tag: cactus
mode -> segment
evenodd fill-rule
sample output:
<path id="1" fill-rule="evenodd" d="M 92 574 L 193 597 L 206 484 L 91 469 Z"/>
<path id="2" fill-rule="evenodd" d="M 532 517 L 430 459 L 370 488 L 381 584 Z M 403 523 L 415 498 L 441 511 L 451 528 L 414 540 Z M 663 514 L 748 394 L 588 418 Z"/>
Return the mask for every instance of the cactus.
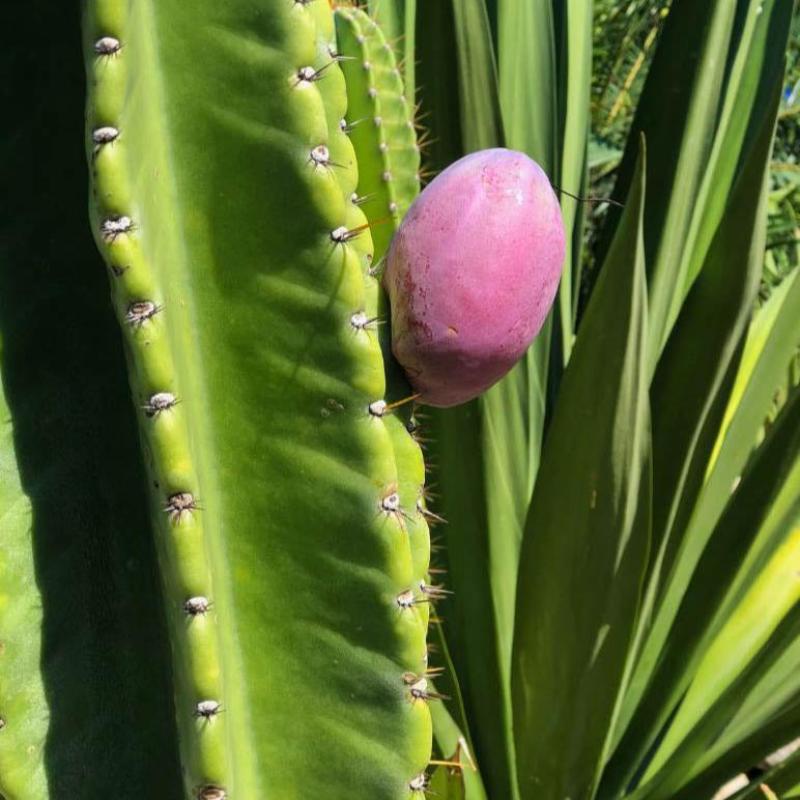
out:
<path id="1" fill-rule="evenodd" d="M 347 85 L 348 107 L 346 125 L 358 154 L 359 170 L 358 197 L 370 222 L 376 223 L 372 229 L 376 258 L 382 258 L 395 229 L 420 189 L 420 150 L 412 114 L 413 98 L 406 97 L 400 72 L 392 48 L 377 23 L 364 10 L 343 6 L 336 10 L 337 37 L 344 60 L 342 66 Z"/>
<path id="2" fill-rule="evenodd" d="M 800 279 L 789 275 L 766 306 L 751 311 L 763 255 L 763 189 L 792 0 L 673 0 L 620 169 L 617 212 L 561 195 L 568 254 L 557 309 L 519 365 L 473 403 L 427 415 L 391 352 L 391 310 L 381 287 L 391 242 L 426 175 L 480 148 L 512 147 L 541 163 L 549 182 L 584 195 L 592 3 L 519 0 L 419 3 L 414 0 L 196 0 L 95 0 L 82 1 L 83 49 L 77 13 L 55 17 L 53 0 L 19 4 L 5 58 L 13 133 L 0 144 L 9 208 L 0 218 L 0 799 L 5 800 L 317 800 L 693 800 L 712 797 L 723 783 L 800 733 L 796 571 L 800 394 L 792 388 L 765 432 L 764 419 L 800 337 Z M 792 758 L 746 788 L 741 796 L 798 794 Z M 582 218 L 605 230 L 584 245 Z M 78 148 L 86 91 L 86 153 Z"/>
<path id="3" fill-rule="evenodd" d="M 399 492 L 395 440 L 378 408 L 385 400 L 384 367 L 376 335 L 360 320 L 374 316 L 378 282 L 371 270 L 372 246 L 365 216 L 351 198 L 359 181 L 354 151 L 341 125 L 348 104 L 331 14 L 324 4 L 269 0 L 258 17 L 247 2 L 230 2 L 214 13 L 200 6 L 184 23 L 169 3 L 153 7 L 98 0 L 89 5 L 86 26 L 94 227 L 109 268 L 113 298 L 127 339 L 132 387 L 153 487 L 152 505 L 174 660 L 175 703 L 187 796 L 346 796 L 353 785 L 385 797 L 408 798 L 430 755 L 430 716 L 407 676 L 424 672 L 426 621 L 418 603 L 424 532 L 411 541 L 406 520 L 421 516 L 415 505 L 407 509 L 409 479 Z M 183 70 L 203 46 L 213 48 L 210 64 L 253 74 L 221 107 L 214 98 L 215 82 L 225 78 L 212 66 Z M 240 171 L 247 160 L 259 166 L 238 184 L 236 204 L 218 202 L 217 175 Z M 241 208 L 259 208 L 266 224 L 243 230 L 234 217 Z M 159 112 L 184 102 L 203 110 L 196 118 Z M 147 82 L 148 65 L 160 64 L 165 79 Z M 278 746 L 278 732 L 292 727 L 289 747 Z M 306 752 L 315 749 L 318 769 L 307 770 Z"/>

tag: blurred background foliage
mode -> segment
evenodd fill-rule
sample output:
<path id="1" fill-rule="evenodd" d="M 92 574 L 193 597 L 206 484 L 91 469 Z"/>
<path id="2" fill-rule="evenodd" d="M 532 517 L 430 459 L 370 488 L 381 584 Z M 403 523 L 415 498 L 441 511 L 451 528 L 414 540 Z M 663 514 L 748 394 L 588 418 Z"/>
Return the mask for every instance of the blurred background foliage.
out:
<path id="1" fill-rule="evenodd" d="M 672 4 L 672 0 L 594 0 L 594 14 L 591 125 L 589 144 L 589 196 L 597 199 L 596 213 L 587 215 L 582 296 L 585 300 L 594 281 L 594 271 L 598 265 L 598 241 L 609 206 L 601 200 L 612 192 L 618 166 L 655 48 Z M 767 241 L 758 304 L 763 304 L 780 284 L 800 265 L 800 10 L 799 6 L 794 13 L 787 54 L 787 72 L 779 114 L 771 166 Z M 784 403 L 789 389 L 800 384 L 800 348 L 788 366 L 786 383 L 776 394 L 774 408 L 766 427 Z"/>
<path id="2" fill-rule="evenodd" d="M 609 195 L 613 187 L 614 173 L 620 159 L 637 104 L 657 42 L 673 0 L 595 0 L 594 41 L 591 114 L 590 165 L 591 196 L 600 198 Z M 787 57 L 787 72 L 772 161 L 768 237 L 760 297 L 762 302 L 800 262 L 800 12 L 795 11 Z M 602 225 L 605 208 L 600 202 L 597 215 L 589 215 L 587 234 L 591 244 Z M 595 265 L 595 247 L 585 249 L 588 270 Z"/>

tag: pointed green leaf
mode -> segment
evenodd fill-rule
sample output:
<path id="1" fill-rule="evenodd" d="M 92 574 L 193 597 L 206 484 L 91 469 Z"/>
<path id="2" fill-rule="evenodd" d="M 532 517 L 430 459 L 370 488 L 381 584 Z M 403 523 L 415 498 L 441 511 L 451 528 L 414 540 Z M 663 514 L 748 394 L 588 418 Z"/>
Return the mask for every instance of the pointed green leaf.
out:
<path id="1" fill-rule="evenodd" d="M 655 604 L 655 615 L 625 699 L 617 736 L 627 728 L 610 771 L 618 782 L 609 785 L 621 789 L 635 762 L 643 756 L 669 712 L 670 695 L 652 688 L 660 713 L 636 708 L 662 656 L 667 635 L 700 554 L 714 527 L 690 540 L 683 536 L 688 517 L 700 491 L 738 365 L 741 343 L 757 289 L 763 255 L 765 220 L 765 173 L 774 124 L 774 114 L 762 120 L 760 147 L 741 176 L 699 278 L 688 297 L 662 357 L 653 384 L 654 506 L 654 547 L 648 595 Z M 666 580 L 666 590 L 656 589 Z M 634 712 L 639 716 L 630 724 Z"/>
<path id="2" fill-rule="evenodd" d="M 681 263 L 683 246 L 712 145 L 726 67 L 726 57 L 737 5 L 727 0 L 711 0 L 699 3 L 694 0 L 676 0 L 672 5 L 638 105 L 620 172 L 617 191 L 622 197 L 626 194 L 634 167 L 640 132 L 645 134 L 648 144 L 648 186 L 659 188 L 648 200 L 644 225 L 648 275 L 650 319 L 649 366 L 654 369 L 669 331 L 668 320 L 675 293 L 683 290 Z M 613 228 L 617 214 L 612 208 L 609 218 L 609 229 Z"/>
<path id="3" fill-rule="evenodd" d="M 650 485 L 649 462 L 649 415 L 646 382 L 646 295 L 641 225 L 644 194 L 644 159 L 643 154 L 623 219 L 580 330 L 573 355 L 567 367 L 536 482 L 521 553 L 512 677 L 517 763 L 521 797 L 542 800 L 592 797 L 623 683 L 649 543 Z"/>

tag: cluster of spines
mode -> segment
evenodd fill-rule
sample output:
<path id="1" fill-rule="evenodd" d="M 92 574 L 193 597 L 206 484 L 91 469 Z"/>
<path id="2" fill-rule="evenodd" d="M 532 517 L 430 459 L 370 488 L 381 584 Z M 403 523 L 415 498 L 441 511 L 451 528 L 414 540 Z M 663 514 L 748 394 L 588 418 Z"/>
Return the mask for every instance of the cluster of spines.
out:
<path id="1" fill-rule="evenodd" d="M 336 9 L 338 43 L 343 59 L 342 68 L 347 79 L 348 111 L 345 127 L 350 133 L 358 155 L 359 167 L 358 196 L 370 221 L 378 223 L 373 235 L 377 260 L 381 259 L 394 231 L 420 189 L 420 146 L 413 117 L 413 100 L 406 97 L 400 69 L 392 47 L 375 21 L 365 11 L 346 5 Z"/>
<path id="2" fill-rule="evenodd" d="M 127 4 L 105 0 L 96 0 L 87 6 L 88 138 L 93 194 L 93 223 L 98 244 L 110 268 L 113 301 L 117 307 L 132 365 L 132 386 L 138 402 L 143 438 L 156 493 L 160 559 L 164 562 L 165 588 L 176 658 L 176 706 L 188 792 L 198 800 L 226 800 L 229 765 L 224 727 L 218 632 L 212 608 L 213 598 L 197 476 L 193 463 L 186 419 L 182 411 L 171 349 L 163 317 L 170 312 L 162 297 L 157 265 L 148 259 L 142 247 L 136 201 L 129 189 L 129 166 L 134 155 L 127 151 L 125 128 L 127 86 L 129 82 Z"/>

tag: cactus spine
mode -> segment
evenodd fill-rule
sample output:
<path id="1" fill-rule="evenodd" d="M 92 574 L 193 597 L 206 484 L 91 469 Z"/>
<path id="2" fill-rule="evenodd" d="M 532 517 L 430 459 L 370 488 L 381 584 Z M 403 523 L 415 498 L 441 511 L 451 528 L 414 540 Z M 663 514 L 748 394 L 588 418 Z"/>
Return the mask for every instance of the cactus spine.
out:
<path id="1" fill-rule="evenodd" d="M 370 411 L 386 395 L 382 350 L 369 319 L 377 315 L 378 291 L 370 233 L 363 210 L 350 199 L 359 185 L 354 150 L 342 126 L 348 100 L 335 43 L 332 13 L 324 2 L 265 0 L 257 14 L 245 0 L 199 1 L 190 20 L 178 0 L 94 0 L 88 4 L 85 29 L 90 92 L 88 146 L 93 178 L 93 227 L 109 267 L 113 295 L 128 346 L 131 381 L 151 477 L 164 593 L 173 645 L 175 702 L 188 798 L 371 797 L 404 800 L 419 794 L 420 777 L 431 754 L 431 716 L 407 675 L 421 673 L 427 624 L 417 580 L 426 558 L 416 530 L 423 521 L 407 486 L 419 492 L 421 477 L 400 481 L 390 422 Z M 220 203 L 229 186 L 236 198 Z"/>

